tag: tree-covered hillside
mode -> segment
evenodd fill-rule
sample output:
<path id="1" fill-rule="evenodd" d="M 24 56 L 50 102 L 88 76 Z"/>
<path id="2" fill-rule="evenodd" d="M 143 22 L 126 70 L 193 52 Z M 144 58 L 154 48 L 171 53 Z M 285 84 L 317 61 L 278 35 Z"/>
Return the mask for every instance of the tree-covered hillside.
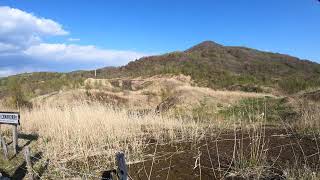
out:
<path id="1" fill-rule="evenodd" d="M 275 53 L 265 52 L 243 47 L 237 47 L 223 46 L 210 41 L 206 41 L 182 52 L 174 52 L 162 55 L 146 57 L 133 61 L 126 65 L 121 67 L 108 67 L 97 70 L 97 78 L 135 77 L 142 76 L 149 76 L 161 74 L 179 74 L 190 75 L 195 82 L 200 86 L 204 86 L 216 89 L 224 89 L 250 91 L 263 91 L 264 88 L 271 88 L 283 93 L 292 94 L 306 89 L 320 86 L 320 65 L 311 61 L 303 60 L 290 56 Z M 10 94 L 10 83 L 17 81 L 25 96 L 29 98 L 63 89 L 83 87 L 83 81 L 87 78 L 94 77 L 94 71 L 77 71 L 68 73 L 53 73 L 45 72 L 21 74 L 0 79 L 0 96 L 3 97 Z"/>
<path id="2" fill-rule="evenodd" d="M 190 75 L 199 85 L 220 89 L 230 89 L 238 87 L 250 90 L 250 87 L 265 86 L 271 87 L 286 93 L 294 93 L 312 87 L 316 87 L 320 85 L 320 65 L 311 61 L 303 60 L 290 56 L 275 53 L 265 52 L 243 47 L 229 47 L 220 45 L 210 41 L 206 41 L 183 52 L 177 52 L 169 53 L 164 55 L 147 57 L 137 60 L 117 69 L 111 68 L 98 70 L 100 78 L 124 76 L 138 76 L 162 74 L 166 73 Z"/>

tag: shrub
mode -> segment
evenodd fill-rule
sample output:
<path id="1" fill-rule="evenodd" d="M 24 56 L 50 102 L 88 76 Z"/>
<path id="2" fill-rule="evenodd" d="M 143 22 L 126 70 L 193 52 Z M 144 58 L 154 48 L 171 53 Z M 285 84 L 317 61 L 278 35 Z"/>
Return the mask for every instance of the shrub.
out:
<path id="1" fill-rule="evenodd" d="M 208 99 L 203 99 L 205 100 L 200 101 L 199 105 L 195 106 L 191 109 L 192 117 L 202 121 L 209 121 L 215 118 L 216 117 L 216 113 L 215 113 L 216 108 L 211 104 L 206 100 Z"/>
<path id="2" fill-rule="evenodd" d="M 236 118 L 241 121 L 258 122 L 264 120 L 271 121 L 284 120 L 290 117 L 294 114 L 292 107 L 288 106 L 285 99 L 283 98 L 281 99 L 266 97 L 264 98 L 247 98 L 239 101 L 239 103 L 226 108 L 219 111 L 219 114 L 223 116 L 224 118 L 228 119 L 232 119 Z"/>
<path id="3" fill-rule="evenodd" d="M 22 90 L 21 84 L 19 80 L 20 79 L 15 78 L 11 78 L 8 83 L 8 91 L 10 95 L 9 101 L 8 99 L 7 103 L 8 105 L 15 108 L 19 108 L 23 106 L 29 106 L 30 104 L 26 99 L 26 98 Z"/>
<path id="4" fill-rule="evenodd" d="M 305 90 L 308 86 L 307 82 L 304 79 L 295 77 L 293 78 L 289 78 L 281 80 L 278 84 L 282 91 L 286 92 L 284 93 L 292 94 L 298 92 L 302 90 Z"/>

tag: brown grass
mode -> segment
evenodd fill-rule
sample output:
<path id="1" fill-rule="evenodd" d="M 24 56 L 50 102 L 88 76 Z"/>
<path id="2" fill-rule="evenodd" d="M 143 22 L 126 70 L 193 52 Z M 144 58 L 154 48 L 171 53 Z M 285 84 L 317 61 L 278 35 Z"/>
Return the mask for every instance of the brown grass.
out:
<path id="1" fill-rule="evenodd" d="M 300 116 L 298 120 L 293 124 L 293 128 L 299 131 L 299 133 L 301 133 L 307 135 L 313 135 L 319 136 L 320 134 L 320 120 L 319 122 L 320 116 L 320 103 L 316 102 L 306 101 L 300 100 L 302 101 L 298 101 L 299 111 Z"/>
<path id="2" fill-rule="evenodd" d="M 21 129 L 25 133 L 38 134 L 40 138 L 37 143 L 38 150 L 44 153 L 45 158 L 48 158 L 55 167 L 66 166 L 70 168 L 82 171 L 98 171 L 114 165 L 114 156 L 117 151 L 125 151 L 127 159 L 129 163 L 140 161 L 144 158 L 143 151 L 148 145 L 150 140 L 160 142 L 158 143 L 181 141 L 197 141 L 207 131 L 217 125 L 200 123 L 194 120 L 176 119 L 153 114 L 149 114 L 145 116 L 129 117 L 126 110 L 116 109 L 98 104 L 90 105 L 80 104 L 77 106 L 67 106 L 56 108 L 49 106 L 43 106 L 30 111 L 26 110 L 22 111 Z"/>
<path id="3" fill-rule="evenodd" d="M 95 174 L 98 176 L 101 171 L 115 167 L 114 157 L 115 153 L 119 151 L 125 152 L 128 163 L 131 164 L 138 162 L 142 162 L 146 159 L 152 157 L 152 155 L 145 154 L 145 150 L 152 144 L 156 146 L 167 143 L 182 142 L 180 141 L 196 144 L 207 136 L 213 136 L 234 127 L 234 145 L 232 163 L 228 172 L 234 173 L 242 177 L 248 178 L 253 175 L 257 177 L 263 176 L 264 171 L 267 166 L 267 155 L 265 137 L 265 114 L 260 118 L 258 122 L 244 124 L 240 119 L 239 122 L 211 118 L 210 121 L 201 121 L 200 115 L 195 118 L 180 116 L 170 116 L 150 113 L 146 114 L 129 115 L 129 110 L 117 108 L 103 104 L 95 103 L 91 104 L 81 103 L 73 103 L 72 105 L 56 106 L 52 106 L 49 104 L 43 104 L 31 110 L 25 109 L 21 110 L 22 117 L 21 122 L 21 127 L 22 133 L 29 134 L 36 134 L 40 137 L 33 145 L 33 152 L 43 152 L 43 159 L 49 159 L 50 161 L 48 172 L 48 177 L 73 177 L 73 174 L 69 174 L 62 169 L 66 168 L 76 172 Z M 318 137 L 319 128 L 320 107 L 313 104 L 304 105 L 301 109 L 301 120 L 296 122 L 296 128 L 300 128 L 302 132 L 313 132 L 314 137 Z M 253 97 L 260 96 L 259 94 L 234 92 L 230 94 L 223 91 L 208 91 L 221 99 L 232 97 L 235 99 L 248 96 Z M 294 177 L 294 173 L 299 172 L 296 176 L 315 177 L 319 177 L 319 174 L 310 171 L 294 171 L 289 168 L 286 172 L 287 177 Z M 249 147 L 244 147 L 244 139 L 250 143 Z M 201 163 L 199 157 L 198 165 L 201 175 Z M 148 177 L 152 180 L 152 170 L 150 170 Z M 205 92 L 205 89 L 198 89 L 197 91 Z M 238 128 L 242 128 L 239 133 Z M 242 138 L 246 136 L 249 138 Z"/>

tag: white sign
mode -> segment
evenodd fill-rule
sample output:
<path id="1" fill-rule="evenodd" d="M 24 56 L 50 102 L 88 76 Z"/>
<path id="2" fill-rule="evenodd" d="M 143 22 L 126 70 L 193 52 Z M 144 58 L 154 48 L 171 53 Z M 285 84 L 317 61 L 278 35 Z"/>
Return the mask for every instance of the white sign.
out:
<path id="1" fill-rule="evenodd" d="M 4 124 L 13 124 L 17 125 L 21 123 L 19 122 L 20 116 L 18 112 L 0 112 L 0 125 L 1 123 Z"/>

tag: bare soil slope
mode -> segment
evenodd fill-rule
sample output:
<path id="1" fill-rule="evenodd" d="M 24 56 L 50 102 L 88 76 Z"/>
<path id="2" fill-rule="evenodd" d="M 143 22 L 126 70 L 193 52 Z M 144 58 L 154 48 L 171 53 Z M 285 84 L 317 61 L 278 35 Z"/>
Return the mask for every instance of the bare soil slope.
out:
<path id="1" fill-rule="evenodd" d="M 196 87 L 190 76 L 178 75 L 180 76 L 168 75 L 158 75 L 147 78 L 133 78 L 97 79 L 90 78 L 84 81 L 85 87 L 74 90 L 56 92 L 34 98 L 32 101 L 35 105 L 48 104 L 60 106 L 67 104 L 88 102 L 89 103 L 98 102 L 125 107 L 132 109 L 158 109 L 160 111 L 166 111 L 174 107 L 177 108 L 185 108 L 190 109 L 203 103 L 209 104 L 209 105 L 218 109 L 219 108 L 230 105 L 243 98 L 271 96 L 273 95 L 262 93 L 252 93 L 237 91 L 220 91 L 202 87 Z"/>

